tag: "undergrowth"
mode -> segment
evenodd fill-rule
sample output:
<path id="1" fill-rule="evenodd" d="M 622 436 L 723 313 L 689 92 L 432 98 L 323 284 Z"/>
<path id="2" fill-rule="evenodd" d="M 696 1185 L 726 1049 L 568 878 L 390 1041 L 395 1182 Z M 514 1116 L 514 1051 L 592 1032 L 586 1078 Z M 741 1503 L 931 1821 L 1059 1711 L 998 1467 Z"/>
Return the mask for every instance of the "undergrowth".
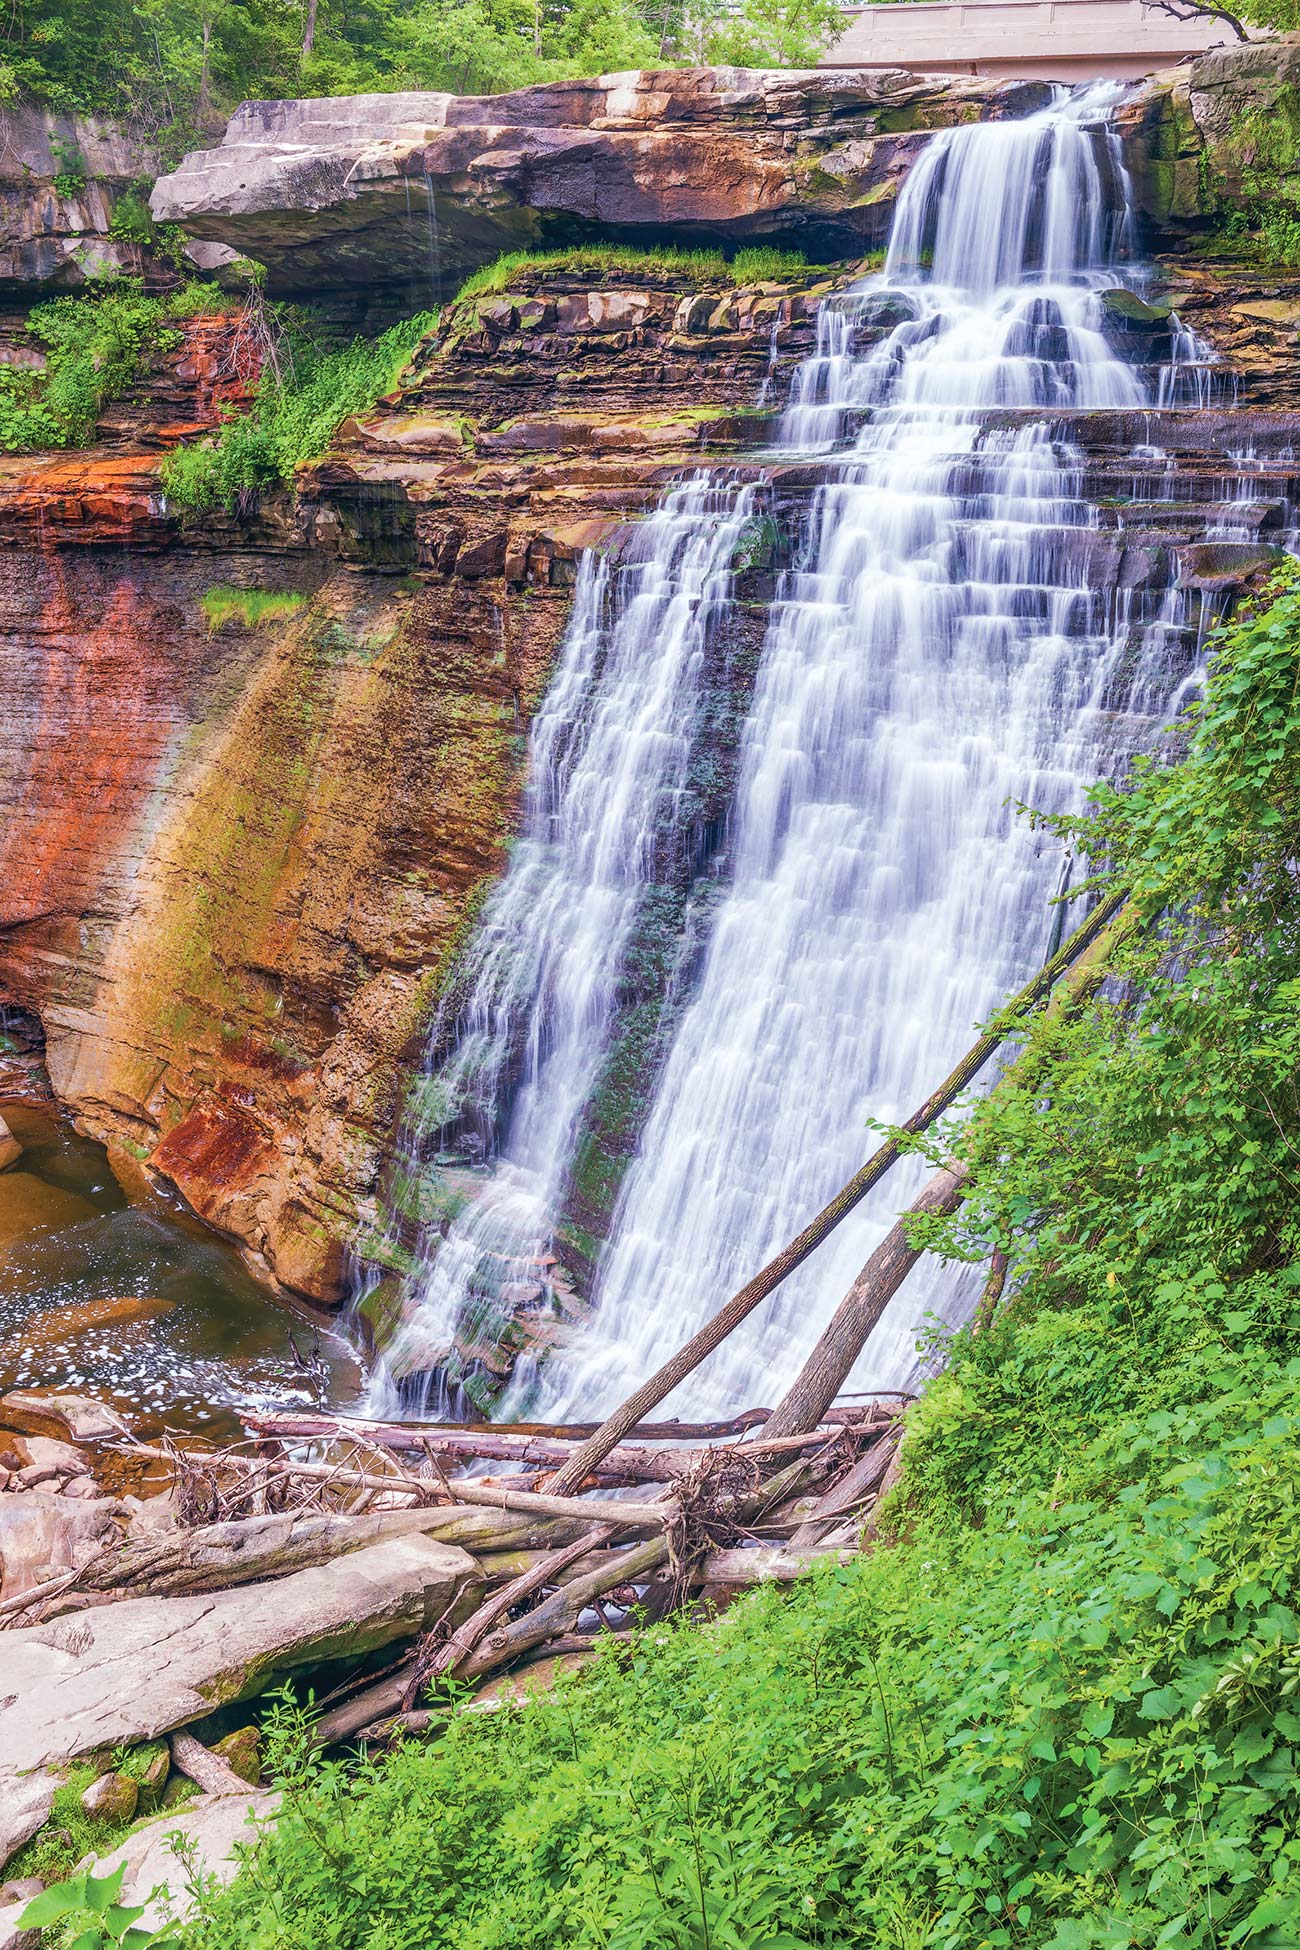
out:
<path id="1" fill-rule="evenodd" d="M 233 620 L 246 629 L 253 630 L 265 623 L 283 620 L 296 613 L 305 605 L 306 597 L 299 592 L 287 591 L 278 592 L 220 586 L 207 590 L 201 598 L 201 604 L 210 630 L 214 632 Z"/>
<path id="2" fill-rule="evenodd" d="M 340 349 L 313 332 L 300 314 L 278 324 L 276 362 L 264 369 L 249 410 L 232 415 L 215 436 L 178 448 L 164 458 L 160 475 L 170 503 L 183 510 L 236 506 L 247 492 L 291 481 L 296 466 L 324 454 L 343 420 L 368 408 L 395 383 L 422 338 L 437 325 L 436 314 L 422 313 L 396 325 L 372 341 L 358 338 Z"/>
<path id="3" fill-rule="evenodd" d="M 350 1767 L 298 1753 L 286 1809 L 229 1892 L 211 1897 L 190 1938 L 206 1950 L 452 1950 L 785 1950 L 805 1945 L 941 1950 L 1292 1950 L 1300 1943 L 1300 1262 L 1297 1258 L 1300 1037 L 1300 592 L 1284 584 L 1227 634 L 1181 762 L 1139 766 L 1128 791 L 1101 789 L 1070 835 L 1097 866 L 1095 885 L 1130 890 L 1147 922 L 1110 991 L 1076 1018 L 1042 1017 L 1023 1032 L 1035 1060 L 1052 1058 L 1050 1091 L 1001 1091 L 939 1141 L 973 1167 L 972 1199 L 929 1243 L 959 1259 L 1002 1246 L 1013 1256 L 1013 1296 L 987 1331 L 942 1337 L 948 1365 L 909 1414 L 905 1478 L 888 1515 L 894 1546 L 824 1570 L 789 1593 L 758 1592 L 710 1624 L 647 1628 L 524 1709 L 453 1716 L 441 1740 Z"/>
<path id="4" fill-rule="evenodd" d="M 0 364 L 0 452 L 14 453 L 78 447 L 91 441 L 102 406 L 134 384 L 151 359 L 180 343 L 179 322 L 203 312 L 225 309 L 231 302 L 215 287 L 193 281 L 164 296 L 148 295 L 137 280 L 106 278 L 83 296 L 57 298 L 33 308 L 26 323 L 45 356 L 43 371 Z"/>
<path id="5" fill-rule="evenodd" d="M 803 254 L 765 246 L 745 247 L 729 259 L 720 249 L 586 244 L 566 249 L 509 251 L 470 275 L 459 289 L 457 300 L 507 291 L 522 274 L 570 273 L 581 276 L 626 275 L 728 281 L 741 285 L 794 276 L 808 268 Z"/>

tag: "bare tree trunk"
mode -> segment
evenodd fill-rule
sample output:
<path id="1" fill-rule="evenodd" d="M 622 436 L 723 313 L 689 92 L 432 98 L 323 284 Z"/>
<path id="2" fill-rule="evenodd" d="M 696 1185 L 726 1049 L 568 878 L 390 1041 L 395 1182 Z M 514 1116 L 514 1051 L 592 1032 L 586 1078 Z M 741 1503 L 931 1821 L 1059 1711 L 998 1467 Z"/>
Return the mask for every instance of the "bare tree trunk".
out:
<path id="1" fill-rule="evenodd" d="M 991 1257 L 989 1272 L 972 1323 L 972 1334 L 984 1333 L 992 1322 L 1003 1295 L 1009 1264 L 1008 1254 L 1000 1248 L 994 1251 Z"/>
<path id="2" fill-rule="evenodd" d="M 966 1195 L 970 1173 L 956 1165 L 936 1173 L 872 1255 L 836 1311 L 796 1381 L 765 1424 L 764 1435 L 768 1440 L 814 1430 L 846 1379 L 884 1309 L 921 1253 L 907 1242 L 906 1219 L 928 1213 L 945 1215 L 957 1209 Z M 1132 903 L 1126 903 L 1101 933 L 1094 934 L 1050 1006 L 1049 1013 L 1065 1016 L 1076 1014 L 1103 984 L 1116 951 L 1142 924 L 1142 915 Z M 1041 1074 L 1038 1063 L 1011 1065 L 997 1084 L 996 1092 L 1026 1088 Z"/>
<path id="3" fill-rule="evenodd" d="M 640 1420 L 690 1374 L 765 1299 L 802 1264 L 881 1179 L 904 1150 L 902 1137 L 887 1140 L 840 1192 L 794 1240 L 719 1310 L 710 1322 L 623 1403 L 559 1470 L 551 1483 L 554 1492 L 571 1491 L 587 1477 Z M 1127 898 L 1121 892 L 1100 903 L 1036 977 L 1009 1002 L 951 1074 L 901 1128 L 901 1134 L 914 1135 L 924 1130 L 949 1106 L 1005 1040 L 1009 1027 L 1024 1011 L 1048 995 L 1057 978 L 1097 939 Z"/>
<path id="4" fill-rule="evenodd" d="M 170 1736 L 170 1746 L 173 1763 L 178 1771 L 197 1784 L 206 1794 L 217 1795 L 250 1794 L 250 1784 L 231 1769 L 224 1760 L 214 1754 L 193 1735 L 179 1729 Z"/>
<path id="5" fill-rule="evenodd" d="M 946 1215 L 956 1210 L 966 1195 L 968 1173 L 943 1169 L 934 1174 L 908 1212 L 896 1222 L 856 1278 L 791 1389 L 774 1411 L 767 1427 L 792 1434 L 816 1428 L 822 1415 L 837 1395 L 884 1310 L 924 1249 L 908 1244 L 906 1219 L 924 1214 Z"/>
<path id="6" fill-rule="evenodd" d="M 202 22 L 202 58 L 197 107 L 197 119 L 200 129 L 204 126 L 210 112 L 210 51 L 213 25 L 211 14 L 205 11 Z"/>
<path id="7" fill-rule="evenodd" d="M 317 22 L 318 0 L 307 0 L 305 24 L 300 57 L 300 71 L 305 67 L 313 53 Z"/>

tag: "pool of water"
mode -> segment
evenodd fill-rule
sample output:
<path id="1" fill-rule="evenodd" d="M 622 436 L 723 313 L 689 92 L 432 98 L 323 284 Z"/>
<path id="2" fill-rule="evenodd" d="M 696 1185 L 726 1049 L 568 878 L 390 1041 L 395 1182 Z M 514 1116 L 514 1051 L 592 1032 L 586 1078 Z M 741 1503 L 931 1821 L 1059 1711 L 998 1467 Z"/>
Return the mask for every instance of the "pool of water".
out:
<path id="1" fill-rule="evenodd" d="M 355 1354 L 343 1337 L 275 1297 L 252 1277 L 231 1245 L 189 1214 L 154 1193 L 134 1204 L 117 1180 L 104 1147 L 78 1135 L 67 1121 L 48 1109 L 0 1102 L 0 1113 L 25 1150 L 14 1166 L 0 1173 L 0 1390 L 53 1386 L 87 1393 L 115 1404 L 141 1433 L 169 1427 L 221 1437 L 238 1433 L 240 1408 L 342 1406 L 356 1397 L 360 1379 Z"/>

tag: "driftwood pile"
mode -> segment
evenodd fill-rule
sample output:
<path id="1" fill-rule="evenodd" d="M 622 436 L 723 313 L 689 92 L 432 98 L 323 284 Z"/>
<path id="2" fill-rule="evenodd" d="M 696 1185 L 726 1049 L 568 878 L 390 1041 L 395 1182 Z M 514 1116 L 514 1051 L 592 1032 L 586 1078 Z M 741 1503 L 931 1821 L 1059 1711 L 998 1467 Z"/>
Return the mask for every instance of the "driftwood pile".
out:
<path id="1" fill-rule="evenodd" d="M 896 1476 L 903 1400 L 840 1398 L 872 1327 L 919 1255 L 905 1224 L 913 1213 L 953 1211 L 969 1189 L 960 1169 L 941 1169 L 869 1259 L 802 1369 L 772 1411 L 756 1409 L 725 1423 L 650 1422 L 650 1413 L 818 1246 L 905 1150 L 955 1099 L 1031 1007 L 1073 1011 L 1098 988 L 1118 944 L 1142 924 L 1130 904 L 1105 901 L 990 1027 L 957 1069 L 806 1229 L 601 1425 L 437 1427 L 302 1414 L 246 1415 L 247 1440 L 221 1449 L 168 1436 L 148 1445 L 117 1429 L 103 1444 L 167 1486 L 171 1524 L 131 1525 L 54 1575 L 0 1600 L 7 1678 L 0 1704 L 0 1864 L 44 1820 L 60 1765 L 106 1748 L 171 1735 L 173 1765 L 212 1794 L 235 1790 L 193 1729 L 223 1707 L 261 1695 L 287 1671 L 306 1668 L 330 1685 L 314 1734 L 320 1744 L 388 1740 L 424 1730 L 449 1699 L 542 1656 L 581 1655 L 685 1604 L 718 1603 L 763 1580 L 787 1580 L 872 1540 L 872 1513 Z M 1008 1066 L 997 1089 L 1035 1087 L 1031 1064 Z M 1005 1260 L 993 1266 L 980 1323 L 1001 1297 Z"/>

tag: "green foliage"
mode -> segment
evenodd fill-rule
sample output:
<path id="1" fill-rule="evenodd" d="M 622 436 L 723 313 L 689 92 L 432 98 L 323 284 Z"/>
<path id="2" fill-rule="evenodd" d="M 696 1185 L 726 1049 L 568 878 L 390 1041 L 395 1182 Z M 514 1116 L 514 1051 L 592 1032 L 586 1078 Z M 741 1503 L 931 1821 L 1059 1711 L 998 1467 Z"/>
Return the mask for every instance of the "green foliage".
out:
<path id="1" fill-rule="evenodd" d="M 0 452 L 22 452 L 75 447 L 91 441 L 102 406 L 133 383 L 150 359 L 180 342 L 174 322 L 199 310 L 221 308 L 226 301 L 213 287 L 192 283 L 165 297 L 148 296 L 136 280 L 105 280 L 83 296 L 58 298 L 33 308 L 27 320 L 29 330 L 42 347 L 47 365 L 42 371 L 0 365 Z"/>
<path id="2" fill-rule="evenodd" d="M 712 0 L 698 13 L 676 0 L 442 0 L 438 6 L 406 0 L 316 0 L 309 47 L 307 0 L 9 0 L 0 50 L 0 104 L 26 95 L 59 110 L 114 115 L 155 141 L 168 161 L 218 126 L 220 115 L 244 99 L 432 88 L 464 94 L 492 93 L 558 79 L 707 59 L 752 61 L 764 65 L 808 65 L 823 50 L 840 19 L 830 0 L 745 0 L 737 8 Z"/>
<path id="3" fill-rule="evenodd" d="M 216 631 L 232 620 L 247 630 L 253 630 L 265 624 L 286 619 L 299 611 L 307 600 L 300 592 L 286 591 L 280 592 L 219 586 L 205 592 L 200 601 L 210 630 Z"/>
<path id="4" fill-rule="evenodd" d="M 1293 1134 L 1299 1122 L 1300 588 L 1284 582 L 1220 639 L 1214 673 L 1179 762 L 1139 765 L 1124 792 L 1101 787 L 1084 819 L 1064 823 L 1105 886 L 1131 888 L 1151 927 L 1129 954 L 1121 985 L 1071 1022 L 1047 1015 L 1024 1029 L 1032 1060 L 1053 1058 L 1050 1090 L 998 1092 L 945 1135 L 975 1172 L 969 1208 L 931 1237 L 957 1258 L 1005 1245 L 1014 1261 L 1013 1297 L 986 1332 L 940 1337 L 949 1364 L 909 1415 L 906 1477 L 892 1511 L 895 1545 L 822 1572 L 790 1593 L 757 1593 L 709 1626 L 652 1627 L 521 1711 L 451 1715 L 443 1739 L 353 1767 L 304 1761 L 278 1828 L 228 1893 L 213 1896 L 193 1939 L 207 1950 L 555 1950 L 787 1950 L 799 1944 L 897 1950 L 1295 1950 L 1300 1943 L 1300 1284 Z"/>
<path id="5" fill-rule="evenodd" d="M 796 276 L 808 267 L 802 254 L 765 246 L 745 247 L 728 260 L 720 249 L 641 246 L 593 243 L 546 251 L 520 249 L 504 253 L 491 263 L 470 274 L 457 292 L 457 302 L 508 291 L 522 278 L 564 274 L 595 279 L 605 277 L 684 278 L 703 283 L 728 280 L 740 285 Z"/>
<path id="6" fill-rule="evenodd" d="M 56 167 L 53 183 L 55 194 L 62 199 L 72 198 L 84 187 L 87 179 L 84 161 L 75 145 L 55 138 L 51 143 L 51 151 Z"/>
<path id="7" fill-rule="evenodd" d="M 110 1875 L 98 1878 L 88 1871 L 68 1881 L 49 1887 L 27 1905 L 20 1920 L 20 1929 L 47 1929 L 57 1924 L 79 1924 L 75 1937 L 69 1935 L 67 1950 L 105 1950 L 105 1946 L 120 1945 L 123 1950 L 179 1950 L 180 1938 L 174 1927 L 152 1932 L 137 1926 L 147 1905 L 123 1906 L 118 1901 L 125 1872 L 124 1864 Z"/>
<path id="8" fill-rule="evenodd" d="M 436 326 L 436 314 L 422 313 L 392 328 L 373 341 L 358 339 L 340 350 L 311 335 L 303 321 L 291 322 L 278 353 L 280 370 L 265 369 L 250 410 L 230 418 L 215 437 L 178 449 L 166 456 L 160 473 L 171 503 L 187 511 L 217 506 L 235 508 L 244 494 L 291 480 L 296 466 L 324 454 L 343 420 L 368 408 L 394 384 L 423 337 Z"/>

